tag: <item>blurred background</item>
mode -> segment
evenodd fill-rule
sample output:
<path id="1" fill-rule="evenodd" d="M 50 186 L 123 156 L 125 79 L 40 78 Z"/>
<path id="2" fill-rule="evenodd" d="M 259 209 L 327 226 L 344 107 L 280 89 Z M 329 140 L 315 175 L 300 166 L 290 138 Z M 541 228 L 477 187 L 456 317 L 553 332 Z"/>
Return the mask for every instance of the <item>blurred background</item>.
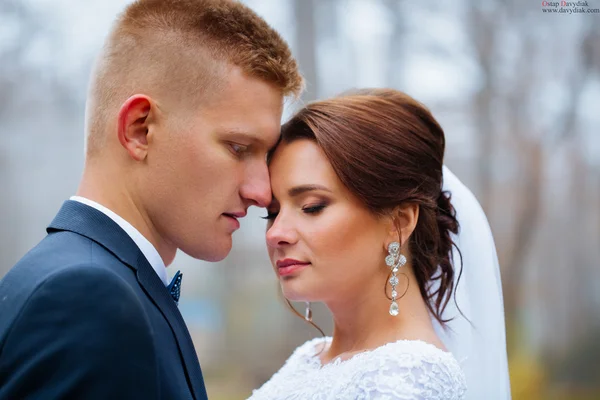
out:
<path id="1" fill-rule="evenodd" d="M 600 399 L 600 113 L 600 0 L 590 0 L 583 13 L 569 14 L 537 0 L 458 0 L 450 2 L 417 0 L 246 0 L 290 43 L 309 85 L 302 101 L 287 104 L 285 119 L 305 101 L 332 96 L 353 87 L 391 87 L 401 89 L 429 106 L 447 134 L 446 164 L 474 191 L 488 215 L 497 244 L 502 270 L 513 399 Z M 30 248 L 45 236 L 45 228 L 64 201 L 76 191 L 83 164 L 83 120 L 86 89 L 91 66 L 114 17 L 127 4 L 127 0 L 0 0 L 0 278 Z M 268 259 L 264 239 L 263 210 L 253 208 L 234 237 L 234 250 L 225 261 L 211 265 L 179 254 L 168 272 L 172 275 L 180 268 L 185 276 L 180 307 L 194 337 L 211 399 L 243 399 L 277 370 L 296 346 L 319 334 L 285 308 Z M 327 310 L 316 306 L 315 321 L 329 333 L 332 328 Z"/>

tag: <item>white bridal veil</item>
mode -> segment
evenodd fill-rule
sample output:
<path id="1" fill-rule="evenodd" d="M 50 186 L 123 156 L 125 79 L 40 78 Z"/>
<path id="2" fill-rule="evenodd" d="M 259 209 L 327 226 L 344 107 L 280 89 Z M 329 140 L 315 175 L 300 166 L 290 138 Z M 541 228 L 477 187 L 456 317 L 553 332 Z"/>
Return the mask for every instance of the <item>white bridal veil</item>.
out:
<path id="1" fill-rule="evenodd" d="M 444 166 L 443 173 L 443 190 L 451 192 L 451 202 L 455 209 L 460 228 L 458 235 L 453 235 L 453 239 L 462 253 L 463 269 L 459 284 L 455 286 L 456 294 L 456 303 L 468 320 L 463 317 L 457 308 L 453 297 L 442 315 L 444 319 L 455 317 L 444 330 L 434 319 L 434 325 L 440 338 L 461 364 L 465 372 L 467 384 L 467 399 L 505 400 L 511 398 L 508 370 L 503 300 L 499 265 L 492 233 L 486 217 L 476 198 L 448 168 Z M 453 251 L 453 264 L 456 270 L 455 285 L 461 263 L 459 251 Z"/>

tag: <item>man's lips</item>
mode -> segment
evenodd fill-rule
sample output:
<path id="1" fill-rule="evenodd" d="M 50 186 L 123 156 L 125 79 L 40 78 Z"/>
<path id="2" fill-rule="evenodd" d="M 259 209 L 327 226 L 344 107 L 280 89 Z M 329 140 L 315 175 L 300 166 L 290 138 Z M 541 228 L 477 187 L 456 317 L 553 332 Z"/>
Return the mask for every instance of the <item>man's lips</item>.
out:
<path id="1" fill-rule="evenodd" d="M 238 218 L 243 218 L 246 214 L 245 210 L 240 212 L 232 213 L 223 213 L 222 215 L 229 219 L 231 222 L 232 220 L 233 227 L 235 230 L 239 229 L 240 225 Z"/>
<path id="2" fill-rule="evenodd" d="M 289 275 L 297 271 L 302 269 L 311 263 L 287 258 L 289 259 L 280 260 L 276 261 L 277 271 L 280 276 L 284 276 Z"/>
<path id="3" fill-rule="evenodd" d="M 223 215 L 233 218 L 237 219 L 242 218 L 246 216 L 246 211 L 238 211 L 240 212 L 223 213 Z"/>

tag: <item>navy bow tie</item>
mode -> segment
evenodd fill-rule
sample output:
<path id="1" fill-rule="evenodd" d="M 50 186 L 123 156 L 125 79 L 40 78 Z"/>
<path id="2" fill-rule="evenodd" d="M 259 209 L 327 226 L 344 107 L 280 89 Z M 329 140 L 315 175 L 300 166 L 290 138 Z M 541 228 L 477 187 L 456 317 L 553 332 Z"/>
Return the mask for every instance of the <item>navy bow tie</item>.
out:
<path id="1" fill-rule="evenodd" d="M 178 304 L 181 290 L 182 274 L 180 271 L 177 271 L 171 282 L 167 287 L 167 289 L 175 302 Z"/>

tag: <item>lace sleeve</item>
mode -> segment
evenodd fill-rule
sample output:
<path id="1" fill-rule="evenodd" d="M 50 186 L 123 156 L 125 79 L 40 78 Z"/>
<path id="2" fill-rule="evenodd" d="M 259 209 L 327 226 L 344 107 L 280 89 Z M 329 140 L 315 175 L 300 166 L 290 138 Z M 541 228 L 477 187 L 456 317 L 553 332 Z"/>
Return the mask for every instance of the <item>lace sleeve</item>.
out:
<path id="1" fill-rule="evenodd" d="M 355 382 L 357 387 L 352 390 L 356 393 L 356 398 L 379 400 L 390 400 L 394 399 L 411 400 L 455 400 L 464 399 L 466 388 L 463 374 L 457 362 L 453 359 L 447 358 L 440 353 L 440 357 L 428 357 L 424 358 L 414 354 L 404 354 L 396 358 L 391 355 L 374 363 L 369 363 Z"/>
<path id="2" fill-rule="evenodd" d="M 252 400 L 370 400 L 463 400 L 466 391 L 464 376 L 458 362 L 451 354 L 443 351 L 430 344 L 418 341 L 400 341 L 382 346 L 374 350 L 357 354 L 347 360 L 336 359 L 327 364 L 322 365 L 316 353 L 323 340 L 319 339 L 309 342 L 298 348 L 275 375 L 259 389 L 253 392 Z"/>

